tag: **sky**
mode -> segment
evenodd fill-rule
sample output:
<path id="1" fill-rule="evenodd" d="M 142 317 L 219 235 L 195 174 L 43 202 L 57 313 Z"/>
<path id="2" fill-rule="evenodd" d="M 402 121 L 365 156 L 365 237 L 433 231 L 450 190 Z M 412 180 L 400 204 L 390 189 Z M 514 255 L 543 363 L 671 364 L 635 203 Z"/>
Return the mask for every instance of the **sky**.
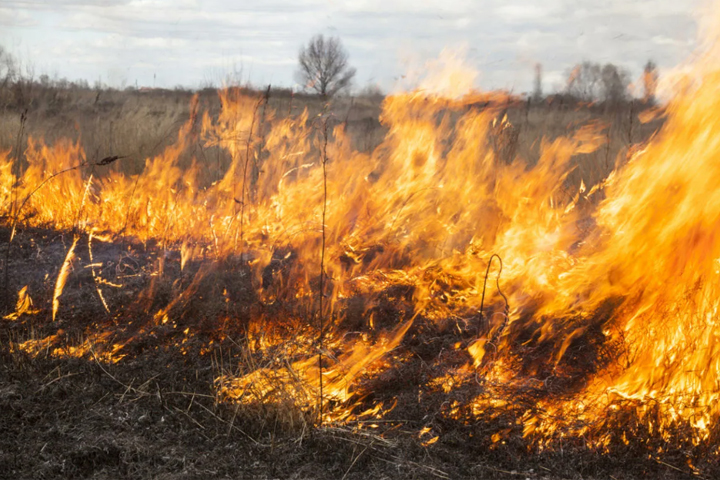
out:
<path id="1" fill-rule="evenodd" d="M 698 0 L 205 0 L 0 0 L 0 43 L 36 74 L 103 82 L 112 86 L 198 87 L 221 84 L 228 75 L 256 85 L 294 86 L 299 47 L 317 33 L 340 37 L 357 72 L 355 83 L 357 89 L 374 84 L 389 92 L 404 86 L 444 49 L 464 53 L 466 65 L 479 71 L 475 86 L 484 90 L 505 89 L 520 93 L 532 90 L 535 63 L 543 64 L 543 90 L 548 93 L 561 89 L 570 68 L 580 61 L 611 62 L 629 69 L 632 78 L 639 78 L 644 64 L 652 58 L 663 72 L 691 56 L 696 43 Z"/>

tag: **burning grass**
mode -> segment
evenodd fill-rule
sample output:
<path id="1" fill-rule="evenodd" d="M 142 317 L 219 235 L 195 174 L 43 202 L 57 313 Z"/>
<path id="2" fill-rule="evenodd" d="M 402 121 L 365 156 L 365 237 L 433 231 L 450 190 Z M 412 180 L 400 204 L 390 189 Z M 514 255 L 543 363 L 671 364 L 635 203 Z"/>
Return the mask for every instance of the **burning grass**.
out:
<path id="1" fill-rule="evenodd" d="M 204 264 L 187 263 L 183 272 L 179 252 L 168 254 L 154 246 L 130 240 L 97 243 L 92 252 L 98 273 L 109 282 L 125 282 L 122 288 L 108 288 L 106 298 L 110 311 L 124 314 L 108 315 L 94 290 L 88 250 L 80 248 L 63 292 L 56 322 L 49 321 L 55 279 L 45 271 L 57 272 L 74 237 L 51 230 L 23 229 L 19 233 L 10 275 L 31 282 L 27 290 L 38 292 L 35 297 L 21 296 L 19 317 L 2 320 L 2 386 L 3 470 L 19 476 L 115 478 L 152 475 L 217 477 L 242 475 L 260 478 L 357 478 L 377 477 L 446 478 L 565 478 L 569 477 L 674 478 L 695 468 L 709 478 L 715 470 L 714 461 L 690 442 L 677 445 L 692 430 L 648 431 L 648 421 L 662 418 L 661 410 L 650 411 L 644 402 L 621 402 L 606 418 L 605 432 L 613 432 L 613 439 L 601 448 L 592 447 L 593 437 L 579 407 L 556 402 L 570 400 L 582 385 L 566 385 L 569 374 L 591 377 L 593 369 L 617 357 L 612 351 L 588 354 L 587 349 L 611 348 L 583 341 L 569 347 L 569 356 L 585 363 L 570 365 L 546 382 L 497 378 L 473 367 L 467 349 L 486 328 L 478 315 L 439 326 L 437 320 L 417 316 L 406 332 L 389 330 L 402 318 L 413 318 L 413 287 L 393 284 L 371 297 L 346 302 L 339 310 L 346 312 L 343 343 L 327 341 L 324 361 L 328 379 L 361 365 L 339 357 L 366 353 L 350 346 L 378 345 L 388 332 L 404 335 L 399 343 L 365 368 L 348 389 L 333 390 L 333 381 L 326 381 L 325 425 L 316 427 L 317 384 L 306 376 L 317 372 L 317 362 L 300 365 L 313 345 L 312 330 L 291 301 L 262 305 L 239 264 L 227 263 L 204 273 L 187 304 L 173 303 L 182 282 L 187 290 Z M 533 414 L 576 434 L 548 440 L 547 446 L 525 440 L 525 429 L 544 423 L 531 419 Z M 140 310 L 141 295 L 154 282 L 154 304 Z M 162 279 L 155 276 L 158 257 L 166 259 Z M 173 320 L 163 323 L 154 314 L 163 308 Z M 529 346 L 517 355 L 542 355 Z M 90 238 L 81 235 L 79 248 Z"/>
<path id="2" fill-rule="evenodd" d="M 397 469 L 415 465 L 417 476 L 476 476 L 475 466 L 503 475 L 529 459 L 553 475 L 618 473 L 631 461 L 645 475 L 660 471 L 706 476 L 717 475 L 720 354 L 717 343 L 718 208 L 717 193 L 720 117 L 715 88 L 720 82 L 711 48 L 696 72 L 703 82 L 691 83 L 667 106 L 665 122 L 653 137 L 607 162 L 608 126 L 591 121 L 576 125 L 564 135 L 539 140 L 536 160 L 523 157 L 518 130 L 506 114 L 520 102 L 504 92 L 443 96 L 430 87 L 384 99 L 380 118 L 387 135 L 371 152 L 356 149 L 344 123 L 329 112 L 280 116 L 267 97 L 230 89 L 220 93 L 221 110 L 213 116 L 195 98 L 176 140 L 135 174 L 106 166 L 119 157 L 89 162 L 79 141 L 64 140 L 51 144 L 30 137 L 21 160 L 8 151 L 0 157 L 0 203 L 6 223 L 6 294 L 2 327 L 3 355 L 33 372 L 54 364 L 61 385 L 63 365 L 84 365 L 113 385 L 120 401 L 154 402 L 186 429 L 241 439 L 249 457 L 264 449 L 289 448 L 291 438 L 317 454 L 336 440 L 353 445 L 346 477 L 368 449 Z M 222 150 L 230 159 L 226 169 L 210 175 L 206 157 L 191 154 L 207 147 Z M 162 388 L 152 375 L 126 373 L 144 365 L 162 365 L 174 380 Z M 116 446 L 87 454 L 91 464 L 108 455 L 117 469 L 128 449 Z M 472 457 L 481 451 L 484 459 L 462 467 L 442 459 L 451 452 Z M 546 463 L 568 453 L 577 463 L 559 468 Z M 388 461 L 387 452 L 398 445 L 406 450 Z M 430 465 L 416 460 L 425 454 L 434 456 Z M 197 401 L 203 417 L 190 415 Z M 73 475 L 85 476 L 82 461 Z M 26 468 L 13 459 L 10 468 Z"/>

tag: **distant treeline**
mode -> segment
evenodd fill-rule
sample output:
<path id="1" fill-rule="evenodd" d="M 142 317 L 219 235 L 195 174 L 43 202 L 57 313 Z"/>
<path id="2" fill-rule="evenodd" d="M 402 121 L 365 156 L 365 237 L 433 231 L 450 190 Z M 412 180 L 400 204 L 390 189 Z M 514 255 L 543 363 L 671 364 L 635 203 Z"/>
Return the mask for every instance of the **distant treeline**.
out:
<path id="1" fill-rule="evenodd" d="M 613 109 L 629 103 L 651 106 L 655 105 L 658 76 L 658 69 L 654 62 L 648 61 L 645 66 L 642 78 L 642 95 L 630 93 L 631 78 L 628 71 L 611 63 L 602 64 L 585 61 L 568 70 L 566 84 L 562 91 L 546 95 L 543 91 L 543 70 L 540 64 L 535 65 L 534 90 L 525 96 L 529 105 L 543 105 L 559 108 L 575 108 L 584 106 L 594 109 Z M 23 65 L 0 45 L 0 109 L 26 109 L 41 105 L 50 109 L 60 109 L 73 92 L 97 92 L 96 101 L 100 101 L 102 91 L 125 92 L 133 94 L 159 96 L 185 94 L 215 95 L 219 87 L 208 82 L 203 87 L 193 89 L 179 85 L 172 89 L 141 87 L 131 85 L 120 88 L 112 87 L 98 80 L 91 85 L 87 79 L 69 80 L 65 78 L 51 77 L 47 74 L 35 75 L 32 68 Z M 280 86 L 271 86 L 271 95 L 275 98 L 296 98 L 301 101 L 319 98 L 315 91 L 300 91 Z M 242 84 L 236 82 L 221 82 L 252 95 L 263 94 L 269 86 L 255 86 L 248 83 Z M 376 86 L 370 85 L 353 95 L 379 101 L 383 99 L 384 93 Z"/>

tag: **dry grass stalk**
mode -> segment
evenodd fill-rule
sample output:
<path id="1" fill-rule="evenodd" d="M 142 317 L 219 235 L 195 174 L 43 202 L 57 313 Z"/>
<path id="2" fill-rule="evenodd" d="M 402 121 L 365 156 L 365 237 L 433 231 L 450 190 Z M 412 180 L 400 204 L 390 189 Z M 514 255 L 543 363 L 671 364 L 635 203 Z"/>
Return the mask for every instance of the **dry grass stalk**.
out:
<path id="1" fill-rule="evenodd" d="M 255 121 L 257 113 L 261 106 L 267 102 L 270 89 L 268 88 L 267 94 L 259 99 L 253 111 L 249 130 L 246 142 L 245 160 L 243 170 L 243 174 L 241 186 L 240 215 L 240 243 L 243 244 L 244 234 L 244 226 L 246 198 L 246 189 L 247 173 L 250 161 L 250 153 L 253 140 Z M 234 202 L 238 203 L 236 198 Z"/>
<path id="2" fill-rule="evenodd" d="M 322 154 L 321 158 L 322 164 L 323 186 L 323 199 L 321 229 L 322 233 L 321 244 L 320 274 L 319 297 L 319 337 L 318 341 L 319 345 L 318 359 L 319 371 L 319 393 L 318 406 L 319 424 L 322 425 L 323 419 L 323 375 L 322 354 L 324 347 L 324 310 L 325 264 L 326 230 L 327 196 L 327 172 L 326 168 L 327 162 L 328 126 L 328 118 L 326 115 L 322 124 Z"/>
<path id="3" fill-rule="evenodd" d="M 55 284 L 52 302 L 52 320 L 55 321 L 59 305 L 59 298 L 63 290 L 70 272 L 70 266 L 75 257 L 74 251 L 80 237 L 76 234 L 72 243 L 66 255 Z"/>
<path id="4" fill-rule="evenodd" d="M 261 169 L 263 149 L 265 148 L 265 126 L 267 110 L 270 98 L 271 89 L 271 85 L 268 85 L 264 98 L 258 129 L 259 140 L 256 149 L 251 176 L 251 200 L 255 200 L 256 189 Z"/>
<path id="5" fill-rule="evenodd" d="M 98 277 L 95 270 L 95 265 L 93 256 L 92 245 L 93 233 L 91 232 L 88 237 L 88 251 L 90 262 L 91 272 L 93 280 L 97 292 L 103 306 L 107 313 L 109 314 L 110 312 L 107 302 L 100 288 L 98 281 Z"/>
<path id="6" fill-rule="evenodd" d="M 21 114 L 20 121 L 20 125 L 17 136 L 15 151 L 15 159 L 13 166 L 14 181 L 12 186 L 10 214 L 12 218 L 12 225 L 11 234 L 6 247 L 4 266 L 4 303 L 8 308 L 11 304 L 10 300 L 9 283 L 9 260 L 10 248 L 15 230 L 16 221 L 19 211 L 15 211 L 17 200 L 18 183 L 20 179 L 21 167 L 21 149 L 27 117 L 27 109 Z"/>

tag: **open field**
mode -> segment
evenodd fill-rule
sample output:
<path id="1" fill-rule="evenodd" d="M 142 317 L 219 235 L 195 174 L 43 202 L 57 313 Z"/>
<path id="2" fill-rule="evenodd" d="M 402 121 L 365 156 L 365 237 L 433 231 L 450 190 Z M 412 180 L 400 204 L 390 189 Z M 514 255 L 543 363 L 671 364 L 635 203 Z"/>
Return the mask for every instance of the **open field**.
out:
<path id="1" fill-rule="evenodd" d="M 200 92 L 37 91 L 24 104 L 7 103 L 0 116 L 0 198 L 3 298 L 0 326 L 0 411 L 0 474 L 1 478 L 511 478 L 556 479 L 713 478 L 719 474 L 715 345 L 715 282 L 711 281 L 720 249 L 714 234 L 715 202 L 704 194 L 716 177 L 712 161 L 718 147 L 703 134 L 720 128 L 713 96 L 701 105 L 681 99 L 656 114 L 639 101 L 614 106 L 584 105 L 558 97 L 533 104 L 500 92 L 447 100 L 410 93 L 386 98 L 338 98 L 326 105 L 317 98 L 232 89 Z M 690 207 L 706 201 L 709 207 L 693 214 Z"/>
<path id="2" fill-rule="evenodd" d="M 127 155 L 131 158 L 116 167 L 128 173 L 140 173 L 146 159 L 156 155 L 176 140 L 178 131 L 189 117 L 192 93 L 184 91 L 156 90 L 133 91 L 44 89 L 38 86 L 21 101 L 8 100 L 0 112 L 0 151 L 15 148 L 20 124 L 20 113 L 27 108 L 29 118 L 25 131 L 28 136 L 53 143 L 59 139 L 78 139 L 89 157 L 98 159 L 113 155 Z M 608 147 L 591 160 L 609 170 L 619 153 L 630 145 L 642 143 L 658 128 L 659 122 L 641 123 L 638 117 L 646 107 L 638 102 L 608 109 L 602 106 L 587 108 L 568 99 L 556 98 L 541 104 L 518 104 L 509 109 L 510 120 L 519 132 L 512 151 L 505 154 L 518 153 L 531 164 L 536 163 L 539 153 L 539 141 L 543 138 L 552 139 L 566 134 L 579 126 L 596 121 L 608 125 Z M 332 102 L 330 109 L 338 122 L 347 122 L 356 150 L 370 152 L 381 143 L 386 132 L 378 120 L 381 109 L 382 97 L 342 97 Z M 312 118 L 324 109 L 323 101 L 311 96 L 299 95 L 295 97 L 285 91 L 273 91 L 269 101 L 277 116 L 297 115 L 307 106 Z M 199 94 L 201 106 L 216 116 L 221 106 L 215 89 L 206 89 Z M 208 160 L 209 168 L 217 169 L 218 176 L 227 169 L 227 162 L 218 164 Z M 216 160 L 217 152 L 204 154 Z"/>

